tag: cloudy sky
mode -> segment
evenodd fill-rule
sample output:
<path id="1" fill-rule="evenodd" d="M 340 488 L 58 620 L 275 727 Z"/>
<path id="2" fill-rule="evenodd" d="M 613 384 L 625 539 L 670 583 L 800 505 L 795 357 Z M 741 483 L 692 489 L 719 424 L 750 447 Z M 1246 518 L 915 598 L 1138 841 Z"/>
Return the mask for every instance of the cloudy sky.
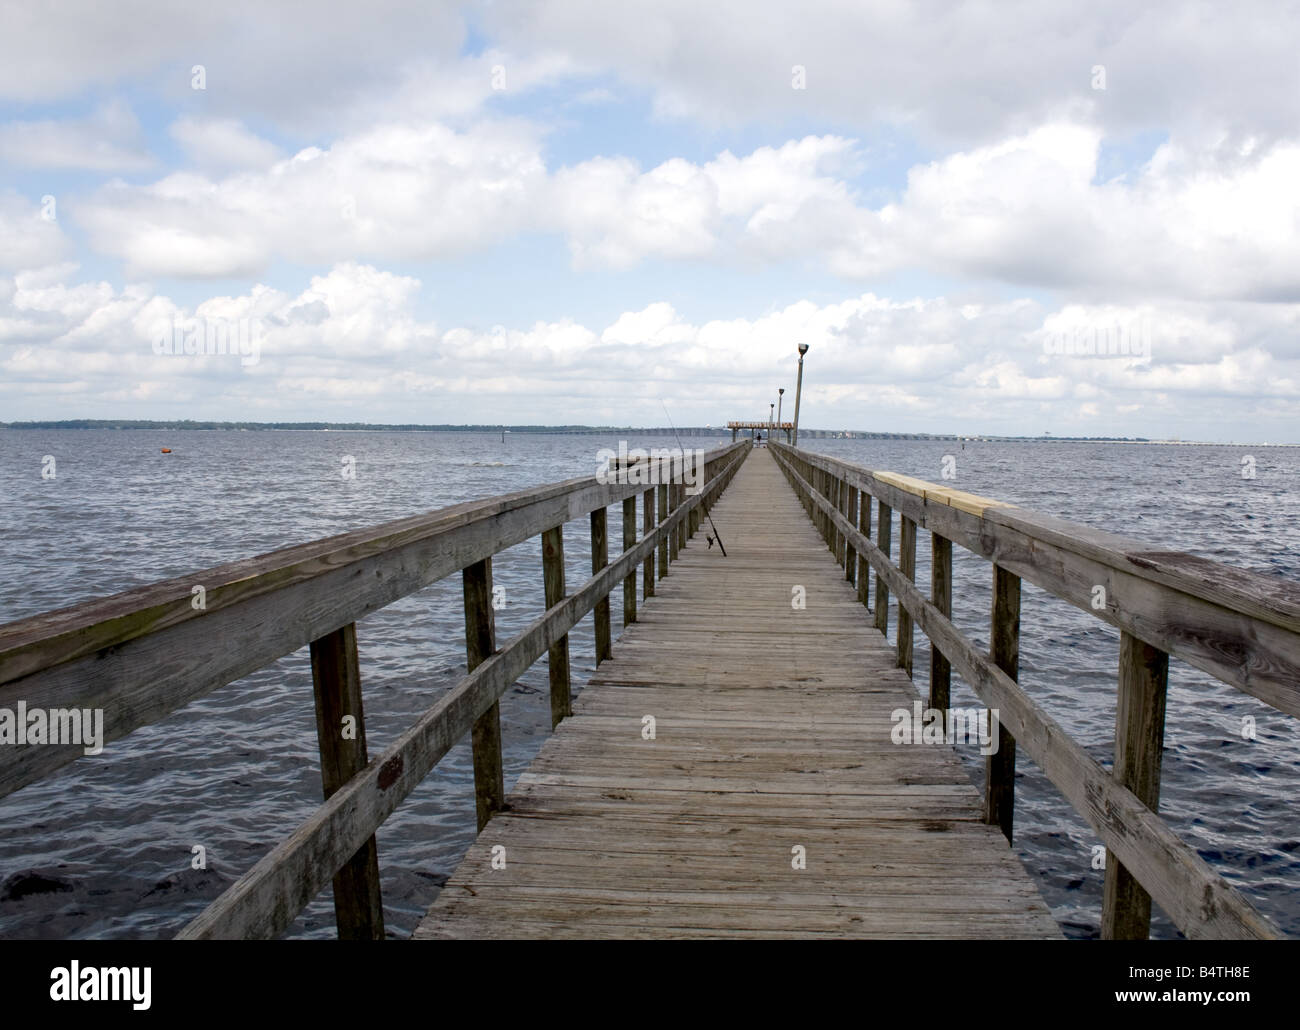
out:
<path id="1" fill-rule="evenodd" d="M 810 427 L 1300 442 L 1300 11 L 1295 2 L 1202 3 L 685 0 L 410 2 L 0 0 L 0 419 L 105 418 L 664 424 L 662 397 L 680 425 L 763 417 L 781 385 L 793 396 L 797 342 L 809 343 L 802 423 Z M 235 341 L 233 354 L 185 354 L 210 340 Z"/>

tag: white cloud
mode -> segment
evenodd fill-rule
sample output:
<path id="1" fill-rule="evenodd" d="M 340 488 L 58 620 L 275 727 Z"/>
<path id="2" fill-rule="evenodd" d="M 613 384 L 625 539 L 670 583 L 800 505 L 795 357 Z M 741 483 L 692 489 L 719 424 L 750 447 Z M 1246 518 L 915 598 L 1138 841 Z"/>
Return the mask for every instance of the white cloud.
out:
<path id="1" fill-rule="evenodd" d="M 868 293 L 825 305 L 803 301 L 756 316 L 692 324 L 663 301 L 625 312 L 603 328 L 561 319 L 524 327 L 444 328 L 417 316 L 420 282 L 361 263 L 337 265 L 294 295 L 264 286 L 186 307 L 141 285 L 117 291 L 105 283 L 73 282 L 76 269 L 67 266 L 13 277 L 0 292 L 0 404 L 31 417 L 49 417 L 42 404 L 77 405 L 79 414 L 113 396 L 130 397 L 134 417 L 301 417 L 401 421 L 546 422 L 558 410 L 594 413 L 619 396 L 618 423 L 659 424 L 661 397 L 671 398 L 674 419 L 685 424 L 713 423 L 760 409 L 777 383 L 792 385 L 795 340 L 810 343 L 802 400 L 816 426 L 894 430 L 1022 432 L 1049 416 L 1083 435 L 1171 435 L 1168 425 L 1203 426 L 1216 413 L 1284 435 L 1300 397 L 1300 354 L 1272 354 L 1268 340 L 1293 334 L 1300 323 L 1300 305 L 1256 304 L 1045 307 L 1029 300 L 974 305 L 937 298 L 896 300 Z M 1064 326 L 1107 324 L 1118 319 L 1153 323 L 1156 341 L 1172 330 L 1199 344 L 1184 351 L 1155 349 L 1148 360 L 1047 354 L 1043 336 Z M 150 344 L 159 327 L 190 319 L 257 322 L 259 360 L 246 367 L 234 356 L 158 356 Z"/>
<path id="2" fill-rule="evenodd" d="M 79 216 L 98 250 L 124 258 L 132 276 L 253 277 L 275 257 L 322 264 L 367 257 L 391 259 L 453 255 L 478 248 L 515 230 L 533 216 L 536 183 L 545 178 L 533 131 L 517 123 L 483 123 L 461 134 L 440 125 L 385 125 L 338 141 L 328 150 L 309 148 L 262 171 L 247 171 L 218 178 L 179 172 L 144 187 L 112 182 L 79 207 Z"/>
<path id="3" fill-rule="evenodd" d="M 969 278 L 1083 291 L 1104 289 L 1119 297 L 1208 297 L 1293 301 L 1300 298 L 1300 190 L 1300 142 L 1255 147 L 1248 155 L 1169 142 L 1131 178 L 1096 182 L 1100 137 L 1097 130 L 1070 123 L 1044 125 L 1026 134 L 914 167 L 900 198 L 875 210 L 865 205 L 853 184 L 861 157 L 854 141 L 837 136 L 807 137 L 738 157 L 727 151 L 701 165 L 676 157 L 644 171 L 628 157 L 596 157 L 550 172 L 544 164 L 538 127 L 517 121 L 486 121 L 460 131 L 435 123 L 386 123 L 264 167 L 217 177 L 185 172 L 140 187 L 113 182 L 76 210 L 98 250 L 124 258 L 133 276 L 255 276 L 275 258 L 320 265 L 349 260 L 442 259 L 480 250 L 527 231 L 555 232 L 567 239 L 577 267 L 629 268 L 647 259 L 738 264 L 795 260 L 859 281 L 914 267 Z M 227 135 L 253 164 L 266 162 L 272 150 L 236 126 L 184 124 L 208 145 Z"/>
<path id="4" fill-rule="evenodd" d="M 783 124 L 814 113 L 831 124 L 865 130 L 895 125 L 943 147 L 980 145 L 1070 114 L 1097 123 L 1113 136 L 1164 127 L 1197 140 L 1221 131 L 1293 137 L 1300 120 L 1294 41 L 1300 33 L 1300 15 L 1294 6 L 1251 0 L 1216 7 L 1158 0 L 1136 6 L 1126 0 L 1097 0 L 1088 4 L 856 4 L 835 0 L 809 0 L 794 7 L 779 0 L 634 0 L 604 6 L 570 0 L 504 0 L 468 6 L 455 0 L 289 3 L 275 9 L 292 31 L 271 31 L 267 4 L 255 0 L 230 0 L 220 5 L 179 5 L 167 0 L 70 0 L 47 13 L 36 7 L 9 13 L 0 43 L 0 99 L 46 103 L 111 90 L 130 80 L 210 117 L 260 116 L 298 131 L 353 130 L 378 116 L 450 117 L 475 109 L 485 100 L 486 68 L 461 54 L 470 21 L 497 44 L 488 61 L 506 66 L 509 90 L 527 88 L 530 62 L 600 83 L 592 93 L 648 94 L 659 116 L 708 125 Z M 209 86 L 199 98 L 190 90 L 190 68 L 203 63 Z M 791 89 L 794 65 L 806 68 L 807 89 Z M 1106 90 L 1092 89 L 1096 65 L 1106 67 Z"/>
<path id="5" fill-rule="evenodd" d="M 33 204 L 13 190 L 0 189 L 0 272 L 34 268 L 51 264 L 60 260 L 69 252 L 70 247 L 57 221 L 59 210 L 57 198 L 44 199 L 38 204 Z"/>
<path id="6" fill-rule="evenodd" d="M 1294 135 L 1300 116 L 1294 41 L 1300 34 L 1300 11 L 1263 0 L 1214 7 L 1159 0 L 1136 6 L 1124 0 L 1096 0 L 1085 5 L 1044 3 L 911 5 L 809 0 L 794 6 L 777 0 L 719 0 L 704 7 L 695 0 L 629 0 L 621 4 L 593 5 L 565 0 L 499 0 L 483 10 L 492 33 L 512 50 L 562 52 L 576 63 L 606 69 L 624 85 L 649 92 L 660 116 L 710 125 L 779 124 L 810 115 L 863 129 L 897 125 L 945 147 L 987 143 L 1069 115 L 1085 118 L 1118 135 L 1153 127 L 1190 135 L 1247 129 L 1271 139 Z M 1093 90 L 1094 66 L 1106 68 L 1106 90 Z M 806 70 L 806 89 L 792 89 L 793 66 Z"/>
<path id="7" fill-rule="evenodd" d="M 269 167 L 282 157 L 279 148 L 248 130 L 238 119 L 229 118 L 205 119 L 186 116 L 172 123 L 169 131 L 184 151 L 191 162 L 203 168 L 219 170 Z"/>
<path id="8" fill-rule="evenodd" d="M 308 3 L 295 0 L 272 7 L 259 0 L 228 0 L 219 5 L 177 4 L 168 0 L 126 0 L 108 6 L 96 0 L 70 0 L 56 9 L 7 12 L 4 32 L 0 36 L 0 97 L 23 102 L 50 102 L 111 89 L 124 82 L 146 83 L 151 91 L 176 103 L 191 103 L 211 116 L 241 116 L 253 110 L 287 126 L 322 128 L 337 124 L 341 112 L 362 97 L 392 96 L 416 61 L 453 64 L 465 33 L 461 4 L 445 0 L 412 4 L 404 0 L 373 0 L 361 5 L 332 0 Z M 192 66 L 204 65 L 207 88 L 200 93 L 191 89 Z"/>
<path id="9" fill-rule="evenodd" d="M 1176 142 L 1165 145 L 1129 182 L 1093 183 L 1100 137 L 1094 130 L 1055 124 L 1000 144 L 952 156 L 912 170 L 904 198 L 892 210 L 892 228 L 906 239 L 910 260 L 957 274 L 1076 289 L 1098 286 L 1129 296 L 1140 295 L 1300 300 L 1300 283 L 1292 271 L 1300 261 L 1300 201 L 1294 185 L 1300 175 L 1300 143 L 1275 143 L 1246 159 L 1224 163 L 1221 150 L 1192 151 Z"/>
<path id="10" fill-rule="evenodd" d="M 140 126 L 129 106 L 119 100 L 106 103 L 85 119 L 14 121 L 0 125 L 0 160 L 19 166 L 50 169 L 74 168 L 105 172 L 131 172 L 149 169 L 155 162 L 145 146 Z"/>

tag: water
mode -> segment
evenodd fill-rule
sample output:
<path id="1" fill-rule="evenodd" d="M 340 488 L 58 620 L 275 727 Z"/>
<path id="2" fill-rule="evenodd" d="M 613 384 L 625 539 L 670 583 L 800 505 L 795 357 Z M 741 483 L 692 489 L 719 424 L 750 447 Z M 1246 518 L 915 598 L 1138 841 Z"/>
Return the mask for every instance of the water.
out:
<path id="1" fill-rule="evenodd" d="M 70 431 L 0 431 L 1 558 L 0 623 L 254 554 L 457 503 L 594 472 L 597 448 L 617 446 L 617 437 L 430 433 Z M 0 802 L 0 880 L 36 870 L 58 888 L 0 901 L 0 937 L 170 937 L 312 812 L 321 799 L 309 659 L 306 647 Z M 1240 478 L 1241 449 L 1067 444 L 806 440 L 807 446 L 866 465 L 939 480 L 943 454 L 957 457 L 956 487 L 1293 580 L 1300 571 L 1300 530 L 1295 521 L 1300 449 L 1256 449 L 1257 478 Z M 1290 934 L 1300 933 L 1297 818 L 1289 800 L 1300 786 L 1300 750 L 1295 721 L 1174 661 L 1161 811 L 1178 833 Z M 465 673 L 460 578 L 455 575 L 360 622 L 358 632 L 369 752 L 377 754 Z M 1103 763 L 1111 759 L 1118 634 L 1095 619 L 1025 584 L 1020 680 L 1037 700 Z M 474 836 L 472 764 L 466 741 L 448 755 L 378 833 L 386 923 L 391 936 L 408 935 Z M 1096 935 L 1103 873 L 1092 868 L 1093 832 L 1021 754 L 1017 784 L 1016 847 L 1067 934 Z M 511 689 L 502 706 L 507 788 L 526 767 L 550 729 L 545 660 Z M 540 549 L 534 539 L 496 557 L 493 581 L 506 588 L 506 607 L 497 613 L 499 640 L 507 641 L 543 609 Z M 955 622 L 986 647 L 990 575 L 988 564 L 955 548 Z M 332 899 L 327 889 L 300 917 L 289 936 L 333 937 Z M 590 574 L 586 519 L 565 532 L 569 584 Z M 591 673 L 592 636 L 589 618 L 570 634 L 575 684 Z M 918 581 L 928 582 L 928 539 L 919 534 Z M 915 680 L 927 682 L 928 649 L 918 638 Z M 1259 739 L 1245 742 L 1238 731 L 1244 715 L 1255 717 Z M 954 683 L 954 705 L 977 704 L 964 684 Z M 629 437 L 630 446 L 671 446 L 663 437 Z M 56 457 L 56 479 L 40 478 L 45 455 Z M 205 848 L 206 870 L 190 868 L 195 846 Z M 966 749 L 972 776 L 983 776 L 979 754 Z M 621 625 L 621 590 L 612 595 L 614 626 Z M 346 457 L 355 459 L 355 480 L 339 475 Z M 1158 915 L 1154 935 L 1177 936 Z M 622 535 L 611 517 L 612 552 Z M 724 442 L 690 438 L 688 447 Z"/>

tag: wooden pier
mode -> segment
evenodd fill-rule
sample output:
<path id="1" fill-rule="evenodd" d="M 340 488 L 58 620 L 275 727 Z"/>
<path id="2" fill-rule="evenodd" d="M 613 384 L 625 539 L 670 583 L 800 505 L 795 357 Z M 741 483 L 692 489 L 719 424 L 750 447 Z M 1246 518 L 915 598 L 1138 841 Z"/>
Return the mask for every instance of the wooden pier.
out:
<path id="1" fill-rule="evenodd" d="M 714 510 L 728 553 L 693 541 L 575 701 L 573 718 L 564 719 L 444 888 L 414 937 L 1060 937 L 1056 923 L 999 830 L 982 821 L 982 801 L 951 747 L 891 744 L 892 711 L 911 711 L 918 694 L 885 638 L 870 624 L 856 595 L 767 451 L 757 450 Z"/>
<path id="2" fill-rule="evenodd" d="M 1104 938 L 1145 938 L 1153 903 L 1189 938 L 1272 938 L 1280 932 L 1158 816 L 1169 658 L 1177 658 L 1293 717 L 1300 714 L 1300 587 L 889 472 L 872 470 L 773 441 L 767 450 L 740 441 L 709 452 L 703 466 L 653 453 L 622 469 L 473 502 L 297 546 L 0 626 L 0 710 L 102 713 L 105 744 L 310 644 L 324 803 L 177 934 L 180 939 L 276 937 L 331 883 L 340 938 L 385 937 L 376 830 L 459 740 L 472 739 L 479 837 L 420 925 L 416 937 L 506 936 L 1039 937 L 1060 935 L 1012 851 L 1017 755 L 1031 759 L 1098 835 L 1108 854 L 1101 926 Z M 467 674 L 378 755 L 368 755 L 355 623 L 376 610 L 458 572 L 463 580 Z M 1018 684 L 1022 577 L 1117 630 L 1115 764 L 1105 768 Z M 944 714 L 955 672 L 1001 720 L 980 797 L 949 744 L 895 741 L 896 713 L 920 704 Z M 512 684 L 546 655 L 554 735 L 507 797 L 503 780 L 499 705 Z M 493 555 L 540 536 L 546 609 L 510 641 L 497 642 L 491 601 Z M 988 560 L 993 585 L 989 650 L 978 647 L 951 623 L 954 545 Z M 79 742 L 0 745 L 0 798 L 88 756 Z M 594 621 L 596 673 L 574 700 L 567 633 L 589 614 Z M 592 539 L 592 576 L 576 586 L 565 583 L 564 540 L 576 522 Z M 925 702 L 911 681 L 916 630 L 932 649 Z M 914 582 L 918 539 L 933 553 L 928 594 Z M 624 633 L 615 641 L 609 596 L 622 588 Z M 714 513 L 728 553 L 708 543 Z M 610 533 L 609 508 L 621 514 L 621 534 Z"/>

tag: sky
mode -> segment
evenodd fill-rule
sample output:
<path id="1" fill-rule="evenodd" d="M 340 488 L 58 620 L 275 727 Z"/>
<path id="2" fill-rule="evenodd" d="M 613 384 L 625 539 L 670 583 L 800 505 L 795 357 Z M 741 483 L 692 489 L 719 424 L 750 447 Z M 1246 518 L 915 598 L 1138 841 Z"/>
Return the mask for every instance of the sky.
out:
<path id="1" fill-rule="evenodd" d="M 658 425 L 766 418 L 780 388 L 790 417 L 800 343 L 806 343 L 801 426 L 891 432 L 1144 437 L 1300 444 L 1300 5 L 1294 2 L 943 2 L 700 0 L 397 2 L 0 0 L 0 421 L 85 418 Z"/>

